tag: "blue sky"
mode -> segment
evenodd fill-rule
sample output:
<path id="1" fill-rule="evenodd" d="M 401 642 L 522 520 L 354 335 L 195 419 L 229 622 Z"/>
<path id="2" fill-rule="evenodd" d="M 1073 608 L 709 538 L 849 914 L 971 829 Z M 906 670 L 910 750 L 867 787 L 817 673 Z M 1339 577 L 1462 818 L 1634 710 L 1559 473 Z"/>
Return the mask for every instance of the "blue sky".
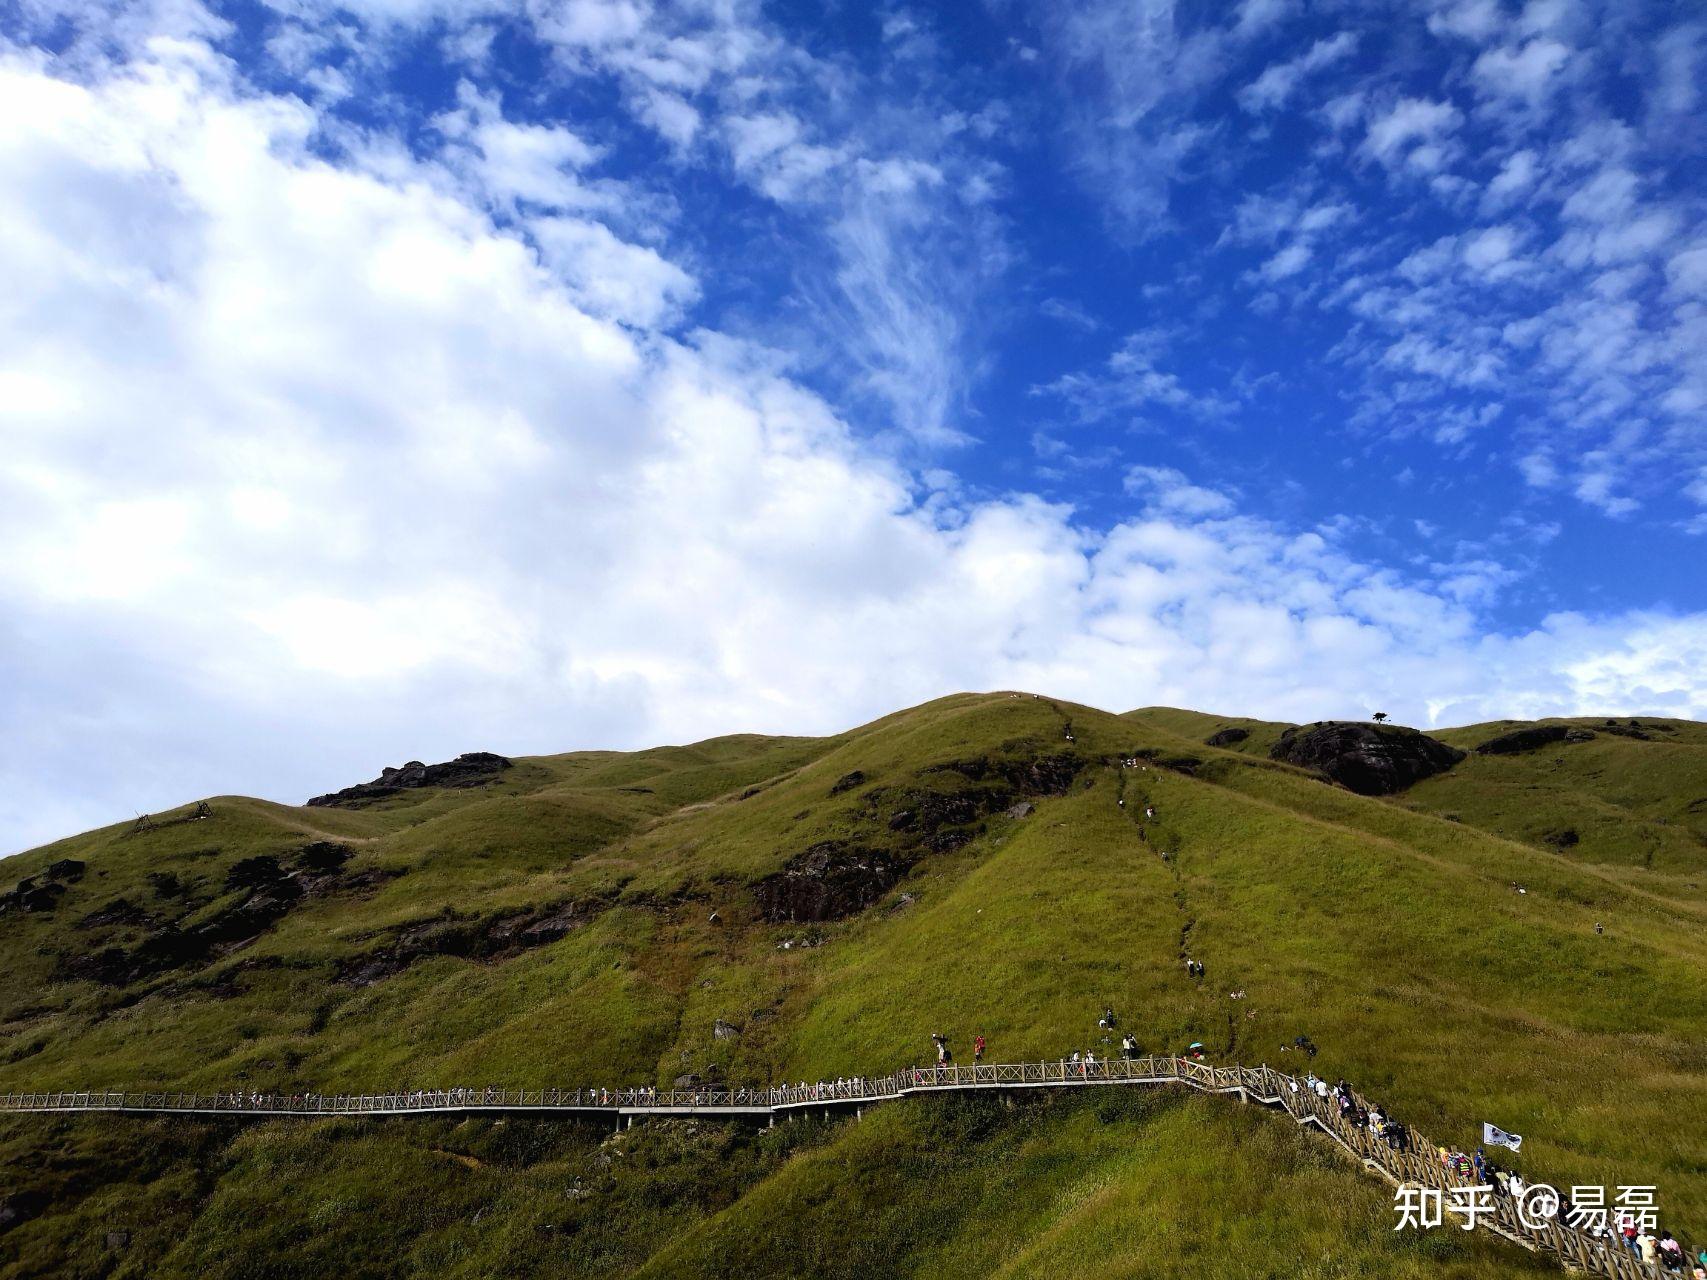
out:
<path id="1" fill-rule="evenodd" d="M 1707 712 L 1707 190 L 1707 22 L 1694 5 L 1577 0 L 1253 0 L 1211 7 L 1140 0 L 821 7 L 732 0 L 354 0 L 353 4 L 25 1 L 0 17 L 0 251 L 0 524 L 12 553 L 0 574 L 0 848 L 224 790 L 298 799 L 411 757 L 651 744 L 737 730 L 825 732 L 955 688 L 1036 687 L 1111 708 L 1162 702 L 1297 720 L 1385 709 L 1417 725 L 1573 712 Z"/>

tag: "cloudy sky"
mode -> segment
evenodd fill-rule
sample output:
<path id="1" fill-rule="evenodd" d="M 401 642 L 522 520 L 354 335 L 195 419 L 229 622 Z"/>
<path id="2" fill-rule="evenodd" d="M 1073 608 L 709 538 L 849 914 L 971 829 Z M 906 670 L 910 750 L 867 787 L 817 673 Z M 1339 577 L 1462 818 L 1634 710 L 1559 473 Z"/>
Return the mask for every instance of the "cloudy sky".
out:
<path id="1" fill-rule="evenodd" d="M 641 746 L 739 731 L 827 732 L 954 689 L 1028 687 L 1118 710 L 1157 702 L 1294 720 L 1385 711 L 1420 726 L 1553 713 L 1707 713 L 1707 17 L 1688 0 L 1243 0 L 967 0 L 962 5 L 764 4 L 751 0 L 139 0 L 23 0 L 0 10 L 0 851 L 224 791 L 296 801 L 410 758 Z"/>

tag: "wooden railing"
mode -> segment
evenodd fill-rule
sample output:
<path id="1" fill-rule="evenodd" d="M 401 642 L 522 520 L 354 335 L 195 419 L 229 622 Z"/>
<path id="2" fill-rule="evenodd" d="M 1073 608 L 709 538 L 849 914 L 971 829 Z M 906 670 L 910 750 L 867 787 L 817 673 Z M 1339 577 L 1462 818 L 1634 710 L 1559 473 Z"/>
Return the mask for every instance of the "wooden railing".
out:
<path id="1" fill-rule="evenodd" d="M 881 1076 L 755 1088 L 660 1090 L 644 1087 L 523 1090 L 492 1087 L 466 1087 L 367 1094 L 297 1094 L 80 1091 L 0 1094 L 0 1112 L 124 1112 L 254 1115 L 399 1115 L 492 1110 L 603 1113 L 621 1118 L 648 1114 L 783 1115 L 809 1107 L 857 1106 L 923 1093 L 1000 1089 L 1173 1083 L 1282 1108 L 1299 1123 L 1315 1126 L 1370 1169 L 1397 1186 L 1437 1189 L 1445 1196 L 1469 1184 L 1441 1161 L 1437 1145 L 1413 1129 L 1403 1149 L 1343 1117 L 1333 1099 L 1320 1097 L 1306 1082 L 1268 1067 L 1222 1067 L 1181 1058 L 1151 1057 L 1090 1062 L 1054 1061 L 910 1068 Z M 1616 1280 L 1646 1280 L 1668 1274 L 1659 1267 L 1644 1264 L 1620 1241 L 1569 1223 L 1562 1215 L 1541 1221 L 1526 1220 L 1510 1196 L 1495 1196 L 1477 1224 L 1521 1245 L 1553 1256 L 1569 1267 Z"/>

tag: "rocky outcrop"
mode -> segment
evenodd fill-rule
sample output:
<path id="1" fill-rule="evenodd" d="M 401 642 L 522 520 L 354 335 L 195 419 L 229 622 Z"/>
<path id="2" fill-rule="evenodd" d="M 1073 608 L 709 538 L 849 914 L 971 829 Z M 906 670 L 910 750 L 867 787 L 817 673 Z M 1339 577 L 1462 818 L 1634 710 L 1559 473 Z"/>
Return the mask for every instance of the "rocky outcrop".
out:
<path id="1" fill-rule="evenodd" d="M 48 1207 L 50 1200 L 46 1194 L 32 1190 L 10 1191 L 0 1197 L 0 1235 L 38 1216 Z"/>
<path id="2" fill-rule="evenodd" d="M 906 867 L 888 854 L 839 841 L 825 841 L 792 858 L 782 871 L 766 877 L 753 886 L 761 917 L 772 922 L 819 922 L 844 918 L 863 910 L 882 897 L 899 879 Z"/>
<path id="3" fill-rule="evenodd" d="M 571 901 L 481 917 L 449 915 L 405 925 L 389 932 L 389 941 L 378 949 L 343 962 L 337 979 L 348 986 L 365 987 L 400 972 L 413 964 L 439 955 L 486 961 L 499 961 L 556 941 L 593 920 L 608 904 L 601 901 Z"/>
<path id="4" fill-rule="evenodd" d="M 0 913 L 15 911 L 30 914 L 52 911 L 66 891 L 64 885 L 33 876 L 19 881 L 12 890 L 0 895 Z"/>
<path id="5" fill-rule="evenodd" d="M 1249 730 L 1238 727 L 1230 727 L 1218 731 L 1210 735 L 1205 741 L 1205 745 L 1217 748 L 1223 748 L 1230 747 L 1247 740 L 1250 735 Z"/>
<path id="6" fill-rule="evenodd" d="M 351 892 L 370 888 L 393 874 L 377 869 L 346 876 L 340 870 L 351 851 L 329 842 L 316 842 L 299 849 L 287 867 L 274 855 L 259 855 L 237 861 L 227 871 L 225 891 L 245 894 L 242 900 L 185 930 L 174 923 L 161 924 L 153 915 L 122 898 L 79 922 L 83 927 L 142 927 L 151 931 L 130 947 L 115 945 L 61 959 L 58 977 L 122 986 L 174 970 L 201 967 L 245 946 L 267 931 L 304 900 L 333 892 Z M 184 890 L 173 878 L 174 896 Z"/>
<path id="7" fill-rule="evenodd" d="M 1025 758 L 997 758 L 981 757 L 929 766 L 922 772 L 931 773 L 953 772 L 975 782 L 997 781 L 1019 795 L 1040 796 L 1065 795 L 1085 764 L 1084 759 L 1074 754 L 1063 752 Z"/>
<path id="8" fill-rule="evenodd" d="M 413 760 L 400 767 L 383 769 L 378 779 L 307 800 L 307 805 L 323 807 L 353 807 L 397 794 L 402 791 L 427 787 L 462 788 L 484 785 L 512 766 L 512 761 L 487 751 L 462 754 L 452 761 L 430 766 Z"/>
<path id="9" fill-rule="evenodd" d="M 862 771 L 856 769 L 842 776 L 831 786 L 829 794 L 833 796 L 847 791 L 862 784 L 866 781 L 866 774 Z"/>
<path id="10" fill-rule="evenodd" d="M 1271 750 L 1271 758 L 1321 773 L 1329 779 L 1361 795 L 1390 795 L 1454 766 L 1466 753 L 1409 728 L 1353 722 L 1321 722 L 1287 729 Z"/>
<path id="11" fill-rule="evenodd" d="M 1577 743 L 1591 740 L 1596 736 L 1592 731 L 1563 725 L 1540 725 L 1513 730 L 1485 741 L 1474 748 L 1476 754 L 1487 755 L 1514 754 L 1558 743 Z"/>

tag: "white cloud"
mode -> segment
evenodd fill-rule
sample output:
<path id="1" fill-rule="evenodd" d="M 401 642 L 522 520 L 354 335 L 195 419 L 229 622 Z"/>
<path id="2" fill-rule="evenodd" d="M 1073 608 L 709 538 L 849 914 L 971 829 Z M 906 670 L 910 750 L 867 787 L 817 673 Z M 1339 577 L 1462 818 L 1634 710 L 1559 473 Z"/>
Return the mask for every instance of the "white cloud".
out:
<path id="1" fill-rule="evenodd" d="M 1571 50 L 1553 39 L 1535 38 L 1520 46 L 1487 50 L 1479 57 L 1471 70 L 1480 91 L 1489 97 L 1517 99 L 1533 107 L 1539 106 L 1553 90 L 1560 74 L 1571 60 Z"/>
<path id="2" fill-rule="evenodd" d="M 1190 519 L 1231 514 L 1234 508 L 1232 499 L 1219 491 L 1192 484 L 1180 471 L 1171 468 L 1152 466 L 1135 466 L 1128 469 L 1124 481 L 1125 492 L 1143 498 L 1151 509 L 1175 514 Z"/>
<path id="3" fill-rule="evenodd" d="M 1508 155 L 1502 163 L 1500 171 L 1488 184 L 1484 193 L 1484 208 L 1491 213 L 1496 213 L 1523 198 L 1536 184 L 1540 171 L 1537 154 L 1534 150 L 1524 149 Z"/>
<path id="4" fill-rule="evenodd" d="M 459 145 L 454 155 L 466 150 L 466 163 L 492 201 L 507 206 L 520 201 L 552 209 L 610 207 L 615 201 L 614 193 L 590 191 L 576 174 L 599 160 L 603 151 L 564 127 L 514 123 L 504 118 L 497 95 L 480 93 L 474 86 L 464 81 L 458 88 L 458 108 L 437 117 L 433 123 L 446 138 Z"/>
<path id="5" fill-rule="evenodd" d="M 1501 30 L 1506 22 L 1498 0 L 1437 0 L 1428 20 L 1429 29 L 1437 35 L 1457 37 L 1473 41 L 1484 40 Z"/>
<path id="6" fill-rule="evenodd" d="M 908 471 L 783 373 L 786 358 L 716 332 L 674 333 L 699 286 L 662 242 L 626 227 L 630 190 L 599 179 L 603 141 L 580 129 L 510 120 L 492 95 L 467 94 L 444 120 L 445 152 L 423 156 L 382 133 L 329 146 L 325 118 L 303 100 L 248 88 L 220 58 L 193 42 L 159 46 L 132 71 L 80 61 L 86 83 L 54 78 L 32 57 L 0 58 L 0 272 L 8 286 L 0 323 L 0 707 L 13 734 L 0 776 L 0 830 L 16 845 L 210 792 L 247 790 L 290 800 L 370 775 L 382 764 L 482 747 L 517 753 L 686 739 L 738 729 L 824 732 L 954 688 L 1025 686 L 1116 707 L 1163 701 L 1303 719 L 1381 705 L 1415 722 L 1605 710 L 1707 714 L 1707 621 L 1698 616 L 1558 616 L 1517 634 L 1489 633 L 1481 609 L 1510 571 L 1478 555 L 1408 578 L 1347 553 L 1330 523 L 1308 533 L 1248 514 L 1239 495 L 1151 464 L 1122 477 L 1142 511 L 1105 529 L 1029 494 L 971 496 L 945 475 Z M 743 111 L 721 111 L 673 140 L 698 155 L 728 137 L 731 164 L 828 220 L 834 274 L 863 335 L 847 344 L 870 387 L 922 433 L 953 425 L 954 352 L 974 270 L 937 275 L 969 173 L 927 147 L 890 148 L 804 120 L 760 85 Z M 626 93 L 654 84 L 699 111 L 692 86 L 753 71 L 736 25 L 678 47 L 658 38 L 648 6 L 575 0 L 548 13 L 564 57 L 624 59 Z M 1663 358 L 1611 281 L 1526 330 L 1526 345 L 1585 406 L 1601 410 Z M 1499 346 L 1500 318 L 1464 324 L 1435 290 L 1458 264 L 1496 268 L 1494 247 L 1454 235 L 1406 294 L 1386 277 L 1366 283 L 1395 316 L 1446 316 L 1457 335 L 1390 333 L 1371 349 L 1406 374 L 1477 386 Z M 1168 331 L 1133 333 L 1098 369 L 1050 384 L 1086 417 L 1163 409 L 1211 422 L 1236 406 L 1168 368 Z M 1526 458 L 1526 475 L 1616 511 L 1635 498 L 1620 469 L 1642 440 Z M 1349 200 L 1298 198 L 1248 226 L 1249 242 L 1281 255 L 1350 222 Z M 1650 212 L 1610 182 L 1575 205 L 1569 221 L 1588 237 L 1632 237 Z M 1397 166 L 1456 127 L 1397 122 L 1390 113 L 1371 128 L 1371 155 Z M 1173 85 L 1204 85 L 1227 49 L 1168 28 Z M 1149 121 L 1139 70 L 1096 62 L 1116 102 Z M 790 151 L 834 148 L 836 182 L 792 181 Z M 1691 239 L 1667 255 L 1679 305 L 1699 283 Z M 446 7 L 363 2 L 362 13 L 402 21 Z M 977 228 L 956 243 L 985 264 L 1000 242 Z M 1041 429 L 1037 452 L 1065 462 L 1077 452 Z"/>
<path id="7" fill-rule="evenodd" d="M 1487 228 L 1466 237 L 1461 248 L 1462 260 L 1473 270 L 1492 280 L 1507 278 L 1521 270 L 1521 263 L 1516 257 L 1516 252 L 1524 237 L 1521 229 L 1508 224 Z"/>
<path id="8" fill-rule="evenodd" d="M 1269 65 L 1258 78 L 1239 92 L 1238 101 L 1243 109 L 1253 114 L 1276 110 L 1283 106 L 1304 78 L 1314 72 L 1351 57 L 1356 51 L 1358 39 L 1354 32 L 1342 31 L 1333 36 L 1319 40 L 1308 50 L 1293 60 Z"/>
<path id="9" fill-rule="evenodd" d="M 1446 144 L 1463 119 L 1461 113 L 1449 102 L 1403 97 L 1368 126 L 1364 147 L 1366 153 L 1390 168 L 1396 168 L 1403 164 L 1430 173 L 1441 167 L 1447 158 Z"/>

